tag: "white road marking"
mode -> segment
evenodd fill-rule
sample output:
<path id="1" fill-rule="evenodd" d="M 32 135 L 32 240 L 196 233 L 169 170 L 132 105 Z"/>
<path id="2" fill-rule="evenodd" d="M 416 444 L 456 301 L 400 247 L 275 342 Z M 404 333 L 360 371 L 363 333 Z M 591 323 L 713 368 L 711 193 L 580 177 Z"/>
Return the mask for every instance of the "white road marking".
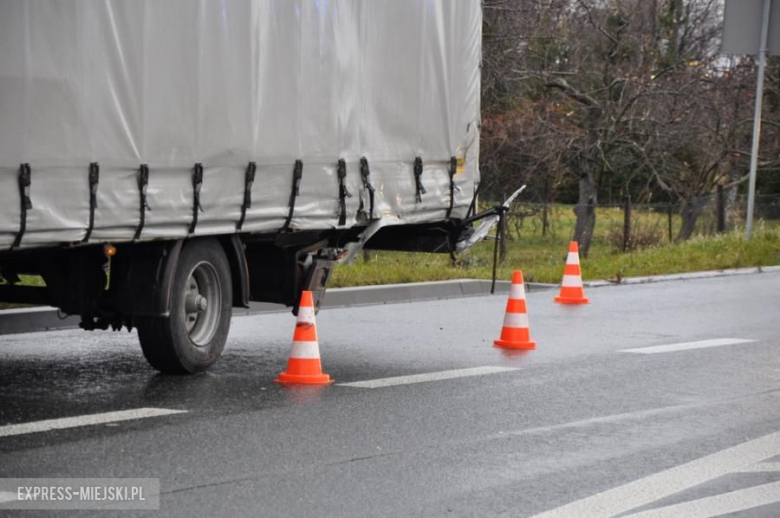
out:
<path id="1" fill-rule="evenodd" d="M 759 438 L 638 480 L 571 503 L 541 514 L 536 518 L 558 518 L 581 516 L 590 518 L 611 517 L 654 502 L 668 496 L 780 454 L 780 431 Z M 777 500 L 780 501 L 780 493 L 776 493 Z"/>
<path id="2" fill-rule="evenodd" d="M 675 518 L 683 516 L 687 518 L 709 518 L 731 513 L 735 513 L 760 506 L 767 505 L 780 501 L 780 482 L 774 482 L 704 498 L 663 507 L 629 515 L 627 518 Z"/>
<path id="3" fill-rule="evenodd" d="M 747 339 L 721 338 L 723 339 L 712 339 L 692 342 L 680 343 L 656 346 L 621 350 L 620 352 L 644 354 L 654 354 L 680 351 L 720 346 L 737 344 L 754 342 L 757 340 Z"/>
<path id="4" fill-rule="evenodd" d="M 482 367 L 470 368 L 436 372 L 414 375 L 402 376 L 363 381 L 337 384 L 343 386 L 363 388 L 379 388 L 392 386 L 443 380 L 513 371 L 520 370 L 516 368 L 484 366 Z"/>
<path id="5" fill-rule="evenodd" d="M 759 463 L 749 466 L 744 467 L 738 470 L 733 471 L 736 473 L 761 473 L 780 472 L 780 462 L 767 462 L 763 463 Z"/>
<path id="6" fill-rule="evenodd" d="M 185 413 L 187 410 L 177 410 L 157 408 L 140 408 L 131 410 L 110 412 L 73 417 L 39 421 L 5 426 L 0 427 L 0 437 L 4 437 L 62 429 L 110 423 L 138 419 Z"/>

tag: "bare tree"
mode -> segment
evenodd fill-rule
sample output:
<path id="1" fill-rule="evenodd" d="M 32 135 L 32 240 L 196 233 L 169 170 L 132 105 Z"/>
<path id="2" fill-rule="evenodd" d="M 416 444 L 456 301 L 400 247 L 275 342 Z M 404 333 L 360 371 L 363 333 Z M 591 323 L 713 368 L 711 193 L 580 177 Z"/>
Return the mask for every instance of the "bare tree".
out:
<path id="1" fill-rule="evenodd" d="M 595 206 L 606 185 L 617 184 L 622 193 L 637 192 L 648 199 L 654 196 L 681 201 L 685 220 L 679 239 L 688 238 L 697 218 L 696 200 L 720 184 L 737 186 L 745 157 L 744 146 L 749 139 L 749 126 L 743 123 L 750 108 L 748 74 L 752 61 L 740 62 L 736 69 L 723 68 L 724 59 L 718 56 L 723 0 L 575 0 L 547 3 L 537 2 L 532 10 L 529 2 L 492 0 L 497 14 L 486 14 L 497 41 L 485 40 L 489 77 L 483 131 L 483 165 L 489 185 L 502 186 L 519 177 L 533 182 L 535 176 L 554 177 L 565 192 L 567 178 L 577 184 L 577 223 L 574 237 L 587 255 L 596 219 Z M 761 162 L 763 169 L 771 166 L 777 143 L 770 142 Z M 518 12 L 533 13 L 533 17 L 520 21 Z M 513 35 L 518 30 L 529 31 L 521 38 Z M 778 109 L 770 107 L 768 111 L 776 116 Z M 777 135 L 775 126 L 766 135 Z"/>

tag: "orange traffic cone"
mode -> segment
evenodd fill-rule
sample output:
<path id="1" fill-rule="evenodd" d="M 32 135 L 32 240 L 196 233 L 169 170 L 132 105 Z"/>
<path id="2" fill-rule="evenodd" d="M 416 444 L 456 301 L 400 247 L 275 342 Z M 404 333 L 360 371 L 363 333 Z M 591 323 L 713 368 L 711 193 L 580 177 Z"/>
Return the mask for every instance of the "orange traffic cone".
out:
<path id="1" fill-rule="evenodd" d="M 587 304 L 591 301 L 585 297 L 583 288 L 578 251 L 578 242 L 572 241 L 570 244 L 559 296 L 554 299 L 556 303 L 569 304 Z"/>
<path id="2" fill-rule="evenodd" d="M 282 384 L 296 384 L 319 385 L 331 383 L 330 376 L 322 372 L 312 295 L 311 291 L 303 291 L 301 298 L 291 351 L 286 371 L 281 373 L 275 381 Z"/>
<path id="3" fill-rule="evenodd" d="M 530 336 L 526 304 L 526 298 L 522 273 L 521 271 L 515 271 L 513 274 L 512 282 L 500 339 L 494 340 L 494 344 L 499 347 L 509 349 L 520 349 L 531 350 L 536 348 L 536 343 L 530 339 Z"/>

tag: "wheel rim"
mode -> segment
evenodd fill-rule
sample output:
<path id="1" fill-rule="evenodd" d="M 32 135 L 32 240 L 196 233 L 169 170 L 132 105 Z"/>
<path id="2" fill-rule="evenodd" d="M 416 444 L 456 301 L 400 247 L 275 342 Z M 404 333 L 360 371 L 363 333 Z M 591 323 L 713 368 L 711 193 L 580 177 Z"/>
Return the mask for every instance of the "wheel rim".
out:
<path id="1" fill-rule="evenodd" d="M 186 330 L 190 339 L 196 346 L 203 347 L 207 345 L 215 335 L 219 326 L 222 291 L 219 277 L 214 267 L 209 262 L 201 262 L 196 265 L 191 272 L 185 284 L 183 311 Z"/>

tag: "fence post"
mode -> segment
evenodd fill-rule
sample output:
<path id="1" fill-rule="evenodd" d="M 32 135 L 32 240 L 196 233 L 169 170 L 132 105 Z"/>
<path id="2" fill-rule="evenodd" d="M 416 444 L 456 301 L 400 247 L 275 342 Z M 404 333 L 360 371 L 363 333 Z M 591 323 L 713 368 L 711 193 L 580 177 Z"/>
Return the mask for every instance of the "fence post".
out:
<path id="1" fill-rule="evenodd" d="M 506 261 L 507 251 L 507 220 L 509 216 L 508 212 L 503 215 L 505 216 L 499 218 L 499 263 L 502 267 Z"/>
<path id="2" fill-rule="evenodd" d="M 668 206 L 668 237 L 670 244 L 673 240 L 673 212 L 674 204 L 670 202 Z"/>
<path id="3" fill-rule="evenodd" d="M 627 252 L 630 248 L 631 228 L 631 199 L 630 195 L 626 195 L 624 203 L 624 217 L 623 240 L 623 252 Z"/>
<path id="4" fill-rule="evenodd" d="M 722 185 L 717 185 L 717 231 L 721 233 L 725 232 L 726 228 L 725 213 L 725 207 L 724 190 Z"/>
<path id="5" fill-rule="evenodd" d="M 549 178 L 545 175 L 544 192 L 543 194 L 544 198 L 543 202 L 542 225 L 542 235 L 544 238 L 547 234 L 548 226 L 548 186 Z"/>

